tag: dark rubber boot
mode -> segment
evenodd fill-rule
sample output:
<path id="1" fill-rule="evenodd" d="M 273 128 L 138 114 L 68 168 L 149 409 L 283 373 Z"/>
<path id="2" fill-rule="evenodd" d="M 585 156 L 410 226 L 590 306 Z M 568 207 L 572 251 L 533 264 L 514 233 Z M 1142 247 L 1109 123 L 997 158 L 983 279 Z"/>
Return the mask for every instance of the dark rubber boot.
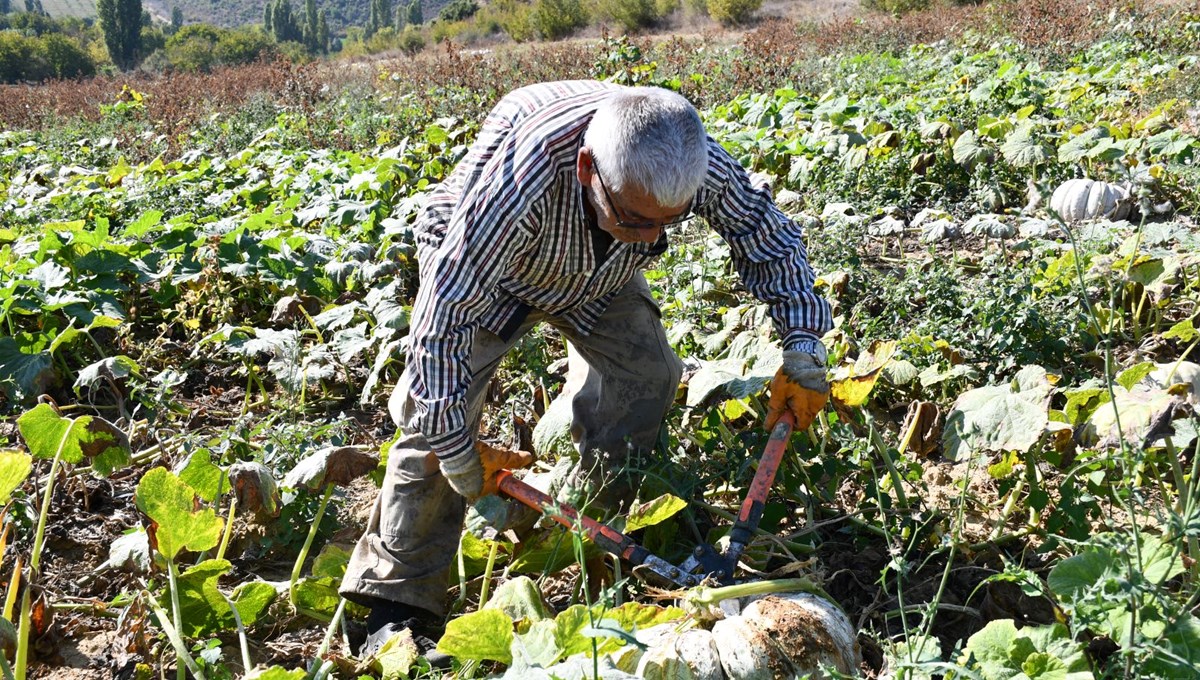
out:
<path id="1" fill-rule="evenodd" d="M 367 637 L 358 651 L 359 659 L 366 659 L 377 653 L 391 637 L 408 629 L 421 655 L 425 657 L 432 668 L 442 670 L 449 669 L 451 657 L 437 651 L 437 641 L 441 636 L 443 628 L 440 618 L 428 611 L 414 606 L 383 600 L 377 600 L 372 603 L 370 613 L 367 620 Z"/>

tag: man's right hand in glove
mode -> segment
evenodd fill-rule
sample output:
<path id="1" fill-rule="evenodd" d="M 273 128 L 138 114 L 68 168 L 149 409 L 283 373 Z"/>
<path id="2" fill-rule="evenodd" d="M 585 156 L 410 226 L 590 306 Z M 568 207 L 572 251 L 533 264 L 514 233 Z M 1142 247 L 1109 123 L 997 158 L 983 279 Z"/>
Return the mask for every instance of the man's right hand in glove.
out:
<path id="1" fill-rule="evenodd" d="M 830 389 L 827 380 L 823 346 L 816 346 L 816 354 L 799 351 L 784 351 L 782 365 L 771 383 L 766 428 L 770 432 L 784 412 L 789 412 L 794 416 L 796 430 L 806 430 L 823 409 L 828 401 Z"/>
<path id="2" fill-rule="evenodd" d="M 440 460 L 440 467 L 449 484 L 455 491 L 469 500 L 474 500 L 480 497 L 497 493 L 496 473 L 503 469 L 515 469 L 527 467 L 535 460 L 533 454 L 523 451 L 514 451 L 497 448 L 483 442 L 476 442 L 475 449 L 451 458 Z"/>

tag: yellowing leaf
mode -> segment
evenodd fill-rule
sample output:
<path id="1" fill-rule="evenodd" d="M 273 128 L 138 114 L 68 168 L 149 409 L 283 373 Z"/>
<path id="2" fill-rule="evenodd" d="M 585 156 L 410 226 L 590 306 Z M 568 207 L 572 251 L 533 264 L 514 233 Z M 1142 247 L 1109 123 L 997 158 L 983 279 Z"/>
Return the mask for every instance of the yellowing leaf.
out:
<path id="1" fill-rule="evenodd" d="M 688 505 L 686 501 L 671 494 L 665 494 L 657 498 L 634 507 L 629 514 L 625 531 L 630 532 L 661 523 L 677 513 Z"/>
<path id="2" fill-rule="evenodd" d="M 49 404 L 40 404 L 17 419 L 19 429 L 34 457 L 51 460 L 58 454 L 65 463 L 76 464 L 90 458 L 95 474 L 105 477 L 114 470 L 127 465 L 130 460 L 128 441 L 124 433 L 102 418 L 95 416 L 82 416 L 73 420 L 60 415 Z"/>
<path id="3" fill-rule="evenodd" d="M 197 552 L 210 549 L 217 545 L 224 522 L 216 516 L 212 507 L 195 511 L 196 499 L 195 491 L 166 468 L 154 468 L 145 474 L 139 483 L 135 495 L 135 505 L 155 523 L 154 533 L 159 551 L 169 559 L 174 559 L 180 551 L 186 548 Z"/>
<path id="4" fill-rule="evenodd" d="M 32 457 L 20 451 L 14 450 L 2 450 L 0 454 L 0 506 L 6 505 L 11 499 L 12 492 L 23 483 L 30 473 L 32 464 Z"/>
<path id="5" fill-rule="evenodd" d="M 882 372 L 895 354 L 896 341 L 878 341 L 873 343 L 869 349 L 861 354 L 853 365 L 841 367 L 830 384 L 832 398 L 840 405 L 852 407 L 860 406 L 866 402 Z"/>
<path id="6" fill-rule="evenodd" d="M 513 621 L 502 611 L 495 609 L 485 609 L 470 613 L 449 622 L 437 646 L 438 651 L 461 660 L 490 660 L 510 664 L 512 660 L 511 649 L 513 638 Z"/>

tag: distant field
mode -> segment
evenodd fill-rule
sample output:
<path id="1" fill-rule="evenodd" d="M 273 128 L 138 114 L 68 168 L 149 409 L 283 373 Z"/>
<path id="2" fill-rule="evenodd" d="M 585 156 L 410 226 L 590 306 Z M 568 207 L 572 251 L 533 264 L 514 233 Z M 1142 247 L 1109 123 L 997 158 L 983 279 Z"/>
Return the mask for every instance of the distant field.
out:
<path id="1" fill-rule="evenodd" d="M 42 0 L 42 4 L 46 12 L 53 17 L 92 17 L 96 16 L 95 0 Z M 23 4 L 18 0 L 12 2 L 15 7 Z"/>

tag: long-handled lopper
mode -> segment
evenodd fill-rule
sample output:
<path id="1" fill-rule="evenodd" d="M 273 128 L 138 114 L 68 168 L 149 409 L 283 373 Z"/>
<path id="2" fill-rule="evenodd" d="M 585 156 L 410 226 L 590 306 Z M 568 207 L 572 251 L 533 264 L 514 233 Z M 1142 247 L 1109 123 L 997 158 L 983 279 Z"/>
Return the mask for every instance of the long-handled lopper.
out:
<path id="1" fill-rule="evenodd" d="M 768 495 L 794 427 L 794 421 L 790 413 L 785 413 L 775 426 L 759 462 L 758 468 L 732 528 L 728 547 L 721 553 L 709 544 L 700 544 L 681 565 L 676 566 L 657 556 L 625 534 L 593 519 L 579 514 L 575 508 L 561 503 L 516 478 L 507 470 L 499 471 L 497 479 L 501 492 L 536 510 L 543 512 L 568 528 L 579 527 L 599 547 L 626 560 L 634 566 L 634 574 L 644 581 L 663 587 L 693 587 L 710 578 L 721 584 L 731 584 L 739 559 L 752 538 L 762 516 Z"/>

